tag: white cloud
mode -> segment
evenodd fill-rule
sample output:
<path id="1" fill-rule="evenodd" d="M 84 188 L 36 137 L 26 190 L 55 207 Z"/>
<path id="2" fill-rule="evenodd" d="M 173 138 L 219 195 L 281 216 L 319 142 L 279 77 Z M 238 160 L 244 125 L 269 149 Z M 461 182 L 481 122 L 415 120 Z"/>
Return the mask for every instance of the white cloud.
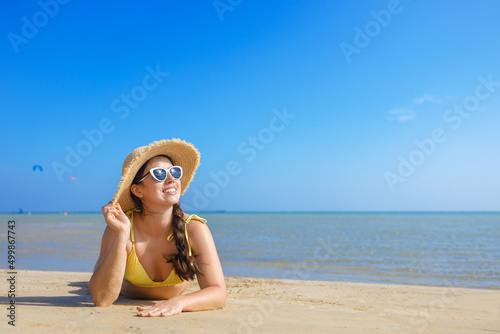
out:
<path id="1" fill-rule="evenodd" d="M 414 110 L 406 108 L 399 108 L 393 110 L 389 112 L 389 116 L 387 116 L 387 119 L 391 121 L 406 122 L 413 120 L 416 116 L 416 112 Z"/>
<path id="2" fill-rule="evenodd" d="M 419 106 L 427 102 L 434 103 L 442 103 L 441 99 L 437 96 L 430 94 L 426 93 L 421 96 L 416 98 L 411 102 L 409 107 L 399 108 L 394 108 L 393 110 L 389 111 L 387 117 L 386 115 L 387 120 L 392 121 L 397 121 L 402 123 L 410 121 L 416 118 L 417 114 L 418 113 L 414 110 L 415 108 L 419 109 Z"/>
<path id="3" fill-rule="evenodd" d="M 426 102 L 439 103 L 442 101 L 436 96 L 429 94 L 426 93 L 420 97 L 414 99 L 413 102 L 413 103 L 418 105 Z"/>

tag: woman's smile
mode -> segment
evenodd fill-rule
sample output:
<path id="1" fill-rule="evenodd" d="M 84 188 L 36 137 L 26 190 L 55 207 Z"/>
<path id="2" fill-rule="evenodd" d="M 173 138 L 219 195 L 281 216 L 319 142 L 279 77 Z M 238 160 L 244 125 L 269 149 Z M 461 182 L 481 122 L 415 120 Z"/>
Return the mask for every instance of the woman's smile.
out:
<path id="1" fill-rule="evenodd" d="M 177 193 L 177 189 L 174 187 L 169 187 L 165 189 L 164 188 L 163 193 L 170 195 L 176 195 Z"/>

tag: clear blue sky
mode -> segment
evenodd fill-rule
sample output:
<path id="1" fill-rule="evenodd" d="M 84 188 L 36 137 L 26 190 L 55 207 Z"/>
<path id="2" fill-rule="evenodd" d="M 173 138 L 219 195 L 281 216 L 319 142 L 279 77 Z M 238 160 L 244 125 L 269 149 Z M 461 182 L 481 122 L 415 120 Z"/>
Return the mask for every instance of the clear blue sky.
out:
<path id="1" fill-rule="evenodd" d="M 259 211 L 500 210 L 500 26 L 498 1 L 322 1 L 176 1 L 118 2 L 80 1 L 42 2 L 10 2 L 1 4 L 0 83 L 1 116 L 0 211 L 97 211 L 112 198 L 119 182 L 122 162 L 131 150 L 158 139 L 181 138 L 193 143 L 201 152 L 201 166 L 182 201 L 187 210 Z M 43 172 L 33 169 L 34 164 L 42 166 Z"/>

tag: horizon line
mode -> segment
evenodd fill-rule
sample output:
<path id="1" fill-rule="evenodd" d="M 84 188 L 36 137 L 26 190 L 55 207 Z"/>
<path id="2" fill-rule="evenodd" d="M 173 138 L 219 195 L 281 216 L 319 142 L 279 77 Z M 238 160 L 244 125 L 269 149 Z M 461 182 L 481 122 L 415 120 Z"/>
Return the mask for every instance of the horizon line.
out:
<path id="1" fill-rule="evenodd" d="M 409 214 L 407 213 L 422 214 L 429 213 L 433 214 L 444 213 L 457 213 L 470 214 L 477 213 L 500 214 L 500 211 L 488 210 L 412 210 L 357 210 L 359 211 L 351 210 L 341 210 L 331 211 L 327 210 L 321 211 L 279 211 L 281 210 L 273 211 L 237 211 L 215 210 L 201 210 L 199 211 L 191 211 L 195 213 L 218 214 L 372 214 L 395 213 Z M 101 211 L 28 211 L 24 212 L 10 211 L 0 212 L 0 215 L 19 215 L 42 214 L 101 214 Z"/>

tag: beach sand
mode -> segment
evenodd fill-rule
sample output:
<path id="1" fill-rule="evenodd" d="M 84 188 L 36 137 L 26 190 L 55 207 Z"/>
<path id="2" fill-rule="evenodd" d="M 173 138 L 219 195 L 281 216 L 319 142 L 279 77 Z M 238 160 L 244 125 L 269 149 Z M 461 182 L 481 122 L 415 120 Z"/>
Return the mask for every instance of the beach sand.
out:
<path id="1" fill-rule="evenodd" d="M 91 273 L 32 271 L 17 271 L 15 284 L 16 296 L 15 327 L 8 325 L 8 307 L 10 300 L 5 292 L 9 290 L 7 271 L 2 270 L 2 317 L 1 332 L 38 333 L 285 333 L 485 333 L 500 332 L 500 291 L 419 286 L 266 279 L 226 277 L 228 295 L 226 307 L 221 310 L 183 313 L 172 317 L 160 318 L 142 318 L 135 316 L 137 306 L 151 302 L 120 297 L 113 305 L 107 308 L 94 307 L 87 286 Z M 187 292 L 198 290 L 197 284 L 193 283 Z"/>

